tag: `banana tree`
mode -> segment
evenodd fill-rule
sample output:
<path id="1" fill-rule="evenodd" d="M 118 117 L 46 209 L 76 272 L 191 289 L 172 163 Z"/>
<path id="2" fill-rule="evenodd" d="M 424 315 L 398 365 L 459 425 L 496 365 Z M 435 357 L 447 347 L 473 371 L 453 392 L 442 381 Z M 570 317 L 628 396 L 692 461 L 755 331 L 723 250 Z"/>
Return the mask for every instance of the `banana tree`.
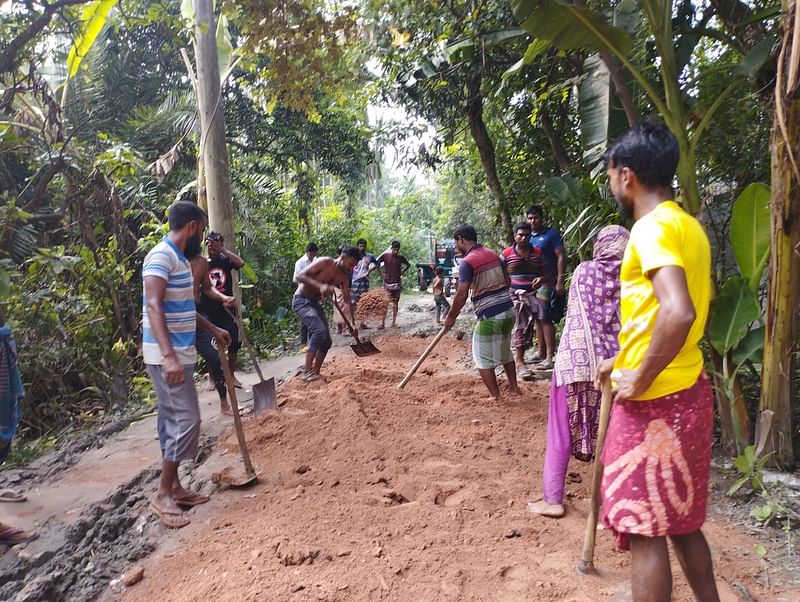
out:
<path id="1" fill-rule="evenodd" d="M 715 112 L 752 69 L 758 68 L 769 55 L 770 47 L 761 44 L 752 50 L 740 65 L 727 65 L 731 75 L 730 83 L 694 126 L 690 123 L 686 103 L 686 92 L 682 89 L 679 77 L 689 62 L 699 36 L 684 36 L 676 42 L 673 26 L 674 11 L 673 1 L 642 0 L 641 5 L 644 21 L 653 39 L 660 73 L 659 90 L 643 69 L 638 67 L 630 57 L 635 42 L 625 30 L 609 23 L 604 15 L 582 5 L 568 3 L 561 0 L 511 0 L 512 9 L 522 27 L 538 40 L 545 40 L 560 50 L 585 50 L 612 55 L 621 63 L 675 136 L 680 150 L 680 157 L 677 174 L 680 185 L 680 199 L 685 209 L 692 214 L 698 213 L 701 205 L 700 193 L 695 170 L 697 145 L 712 119 Z"/>
<path id="2" fill-rule="evenodd" d="M 790 468 L 794 465 L 792 415 L 792 408 L 795 392 L 794 386 L 798 304 L 800 300 L 800 261 L 797 256 L 800 245 L 800 172 L 797 151 L 800 138 L 800 101 L 797 94 L 800 83 L 800 23 L 796 2 L 782 1 L 783 33 L 778 61 L 774 92 L 774 124 L 771 144 L 772 162 L 772 243 L 770 251 L 765 346 L 758 430 L 763 440 L 758 443 L 765 453 L 773 453 L 774 463 L 783 468 Z"/>

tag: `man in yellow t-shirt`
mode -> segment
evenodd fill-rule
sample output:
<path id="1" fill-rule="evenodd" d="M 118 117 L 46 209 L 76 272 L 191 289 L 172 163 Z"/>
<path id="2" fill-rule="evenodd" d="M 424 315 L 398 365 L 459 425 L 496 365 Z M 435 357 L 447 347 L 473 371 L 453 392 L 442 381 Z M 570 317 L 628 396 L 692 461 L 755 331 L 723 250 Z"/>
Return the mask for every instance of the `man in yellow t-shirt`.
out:
<path id="1" fill-rule="evenodd" d="M 617 356 L 600 364 L 597 384 L 610 377 L 615 388 L 614 403 L 602 459 L 605 468 L 601 489 L 601 519 L 616 535 L 619 548 L 631 550 L 633 601 L 670 601 L 672 581 L 666 537 L 670 538 L 696 599 L 710 602 L 719 601 L 709 549 L 701 530 L 705 517 L 709 475 L 713 411 L 711 390 L 703 369 L 703 357 L 698 345 L 704 331 L 711 294 L 711 247 L 700 223 L 674 203 L 671 186 L 679 156 L 677 141 L 663 124 L 641 123 L 622 135 L 604 154 L 610 186 L 622 214 L 635 220 L 621 267 L 621 313 L 620 350 Z"/>

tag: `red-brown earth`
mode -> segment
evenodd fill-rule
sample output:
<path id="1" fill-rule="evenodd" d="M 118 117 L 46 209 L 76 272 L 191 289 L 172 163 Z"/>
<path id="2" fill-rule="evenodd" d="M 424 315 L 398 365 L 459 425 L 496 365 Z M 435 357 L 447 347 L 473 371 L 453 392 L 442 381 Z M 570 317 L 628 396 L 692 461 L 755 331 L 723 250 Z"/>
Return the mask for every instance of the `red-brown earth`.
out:
<path id="1" fill-rule="evenodd" d="M 572 462 L 567 483 L 567 515 L 559 521 L 528 514 L 525 503 L 539 496 L 545 440 L 548 386 L 544 383 L 523 383 L 524 394 L 491 402 L 471 365 L 468 342 L 446 336 L 403 392 L 394 387 L 431 339 L 390 336 L 374 340 L 384 353 L 364 359 L 341 353 L 324 365 L 325 379 L 307 385 L 296 378 L 279 389 L 280 410 L 244 421 L 248 442 L 260 482 L 250 489 L 218 491 L 210 503 L 191 511 L 192 524 L 178 533 L 171 532 L 162 547 L 145 563 L 145 579 L 126 592 L 122 599 L 147 601 L 346 600 L 629 600 L 629 555 L 613 551 L 611 534 L 599 531 L 595 557 L 601 577 L 580 577 L 574 569 L 580 554 L 588 505 L 590 464 Z M 723 599 L 799 600 L 800 591 L 783 588 L 773 579 L 770 591 L 764 585 L 762 561 L 752 552 L 755 541 L 712 512 L 706 526 Z M 693 599 L 675 561 L 675 601 Z M 238 471 L 236 439 L 232 432 L 221 440 L 231 464 Z"/>

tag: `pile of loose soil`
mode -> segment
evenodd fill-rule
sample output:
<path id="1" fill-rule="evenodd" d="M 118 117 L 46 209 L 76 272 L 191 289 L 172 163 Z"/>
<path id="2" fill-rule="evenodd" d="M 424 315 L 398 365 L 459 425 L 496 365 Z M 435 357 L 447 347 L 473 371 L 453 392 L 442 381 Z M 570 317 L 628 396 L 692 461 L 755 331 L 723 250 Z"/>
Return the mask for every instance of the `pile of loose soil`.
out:
<path id="1" fill-rule="evenodd" d="M 359 299 L 356 306 L 356 320 L 365 320 L 371 318 L 382 318 L 385 316 L 387 307 L 389 303 L 389 294 L 382 288 L 373 288 L 364 293 Z"/>
<path id="2" fill-rule="evenodd" d="M 124 600 L 442 600 L 629 600 L 629 556 L 612 550 L 612 535 L 599 533 L 595 559 L 603 577 L 581 577 L 576 574 L 588 506 L 590 464 L 572 463 L 567 481 L 567 516 L 557 522 L 528 514 L 525 503 L 539 495 L 546 426 L 547 384 L 523 383 L 523 395 L 511 395 L 502 382 L 503 402 L 490 401 L 476 374 L 466 373 L 460 364 L 469 354 L 469 344 L 448 335 L 402 392 L 394 387 L 429 341 L 421 338 L 385 337 L 376 341 L 384 353 L 364 359 L 342 353 L 323 366 L 324 379 L 309 384 L 295 379 L 279 390 L 280 411 L 245 420 L 246 435 L 260 482 L 250 490 L 218 492 L 210 504 L 193 512 L 193 524 L 179 534 L 180 544 L 148 561 L 146 578 L 125 594 Z M 724 600 L 735 601 L 734 587 L 763 599 L 772 599 L 754 578 L 762 572 L 757 558 L 743 556 L 742 550 L 752 550 L 753 541 L 712 520 L 707 526 Z M 674 562 L 676 588 L 674 601 L 694 599 Z M 237 450 L 233 433 L 222 440 L 232 459 Z"/>

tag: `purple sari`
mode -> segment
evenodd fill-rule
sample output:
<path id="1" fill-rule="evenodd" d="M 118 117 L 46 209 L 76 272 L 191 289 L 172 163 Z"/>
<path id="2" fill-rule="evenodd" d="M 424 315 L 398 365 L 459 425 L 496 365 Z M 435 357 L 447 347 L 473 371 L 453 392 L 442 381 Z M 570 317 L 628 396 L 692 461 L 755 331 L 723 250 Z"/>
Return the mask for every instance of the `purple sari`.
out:
<path id="1" fill-rule="evenodd" d="M 548 503 L 561 504 L 563 497 L 564 479 L 570 455 L 587 462 L 593 457 L 597 434 L 600 393 L 594 390 L 593 381 L 598 365 L 603 359 L 614 356 L 618 352 L 620 269 L 623 255 L 630 233 L 622 226 L 607 226 L 600 231 L 595 241 L 593 259 L 581 263 L 574 272 L 569 292 L 566 318 L 556 357 L 551 386 L 544 473 L 544 498 Z"/>

